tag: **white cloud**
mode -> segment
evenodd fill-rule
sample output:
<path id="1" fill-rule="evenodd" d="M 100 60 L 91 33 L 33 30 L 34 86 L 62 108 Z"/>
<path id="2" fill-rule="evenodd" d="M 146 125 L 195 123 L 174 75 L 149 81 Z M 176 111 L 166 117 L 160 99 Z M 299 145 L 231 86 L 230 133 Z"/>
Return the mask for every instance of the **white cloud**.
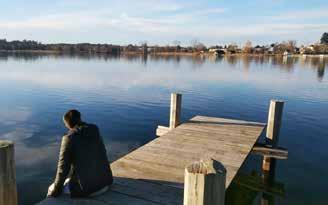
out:
<path id="1" fill-rule="evenodd" d="M 293 11 L 285 12 L 275 16 L 272 16 L 271 19 L 276 20 L 298 20 L 311 19 L 315 19 L 328 17 L 328 8 L 320 8 L 318 9 L 312 9 Z"/>
<path id="2" fill-rule="evenodd" d="M 207 9 L 198 11 L 198 14 L 206 15 L 211 14 L 219 14 L 223 13 L 227 11 L 227 9 L 223 8 L 211 8 Z"/>
<path id="3" fill-rule="evenodd" d="M 95 2 L 95 4 L 91 4 L 89 0 L 60 0 L 57 4 L 63 8 L 70 8 L 74 9 L 78 8 L 83 9 L 87 9 L 95 5 L 100 4 L 104 8 L 108 8 L 114 11 L 118 11 L 120 12 L 124 11 L 130 13 L 147 13 L 168 12 L 175 12 L 180 10 L 186 7 L 187 3 L 180 4 L 173 0 L 137 0 L 139 1 L 131 0 L 108 0 L 100 2 Z"/>
<path id="4" fill-rule="evenodd" d="M 271 89 L 272 75 L 268 76 L 266 73 L 258 72 L 254 72 L 248 75 L 238 70 L 226 70 L 225 64 L 228 59 L 219 67 L 213 67 L 200 58 L 181 58 L 182 67 L 178 69 L 174 66 L 161 63 L 154 65 L 151 59 L 147 69 L 138 61 L 132 62 L 127 67 L 123 57 L 122 61 L 113 60 L 113 62 L 87 61 L 82 64 L 77 63 L 73 59 L 68 61 L 63 61 L 65 64 L 48 63 L 49 65 L 45 66 L 41 63 L 32 67 L 22 63 L 21 66 L 14 66 L 6 68 L 2 68 L 0 72 L 0 80 L 5 81 L 13 81 L 45 87 L 67 89 L 71 89 L 92 90 L 98 93 L 102 93 L 107 90 L 126 90 L 136 87 L 147 87 L 158 86 L 169 89 L 173 88 L 186 89 L 190 89 L 196 84 L 221 82 L 227 82 L 231 84 L 248 83 L 266 89 Z M 279 82 L 276 86 L 301 86 L 299 83 L 306 85 L 305 81 L 312 83 L 316 78 L 311 79 L 305 78 L 294 80 L 286 78 L 285 73 L 281 73 L 276 70 L 274 77 L 274 81 Z M 193 70 L 189 69 L 194 66 L 193 61 L 206 63 L 198 69 Z M 30 72 L 25 72 L 27 68 Z M 75 76 L 73 81 L 71 76 Z M 289 77 L 296 77 L 292 75 Z"/>
<path id="5" fill-rule="evenodd" d="M 32 29 L 54 29 L 52 30 L 63 29 L 80 28 L 83 26 L 108 23 L 108 16 L 112 15 L 111 10 L 105 9 L 101 9 L 97 10 L 91 10 L 78 12 L 64 13 L 50 14 L 39 16 L 33 17 L 26 19 L 21 20 L 5 21 L 0 21 L 0 28 L 5 29 L 13 29 L 17 30 Z"/>
<path id="6" fill-rule="evenodd" d="M 328 24 L 309 24 L 297 23 L 293 24 L 281 23 L 271 23 L 266 24 L 260 24 L 232 26 L 223 26 L 218 28 L 212 29 L 211 28 L 212 33 L 208 35 L 213 37 L 218 36 L 223 36 L 221 37 L 228 36 L 252 36 L 265 35 L 269 36 L 271 35 L 294 34 L 304 32 L 313 31 L 320 30 L 318 31 L 323 31 L 328 29 Z M 207 28 L 202 28 L 205 29 L 209 29 Z"/>
<path id="7" fill-rule="evenodd" d="M 125 29 L 129 31 L 135 31 L 156 32 L 169 30 L 181 24 L 195 20 L 210 14 L 217 14 L 225 12 L 225 9 L 221 8 L 212 8 L 210 9 L 206 9 L 187 12 L 183 12 L 179 14 L 168 14 L 164 16 L 150 17 L 145 17 L 141 15 L 135 15 L 125 12 L 119 14 L 111 9 L 102 9 L 88 10 L 77 12 L 50 14 L 33 17 L 26 19 L 10 21 L 0 21 L 0 29 L 13 29 L 17 30 L 32 29 L 51 29 L 56 30 L 60 29 L 62 30 L 76 28 L 88 28 L 97 26 L 101 26 Z M 175 10 L 180 8 L 179 6 L 171 5 L 163 8 L 160 4 L 151 4 L 151 11 L 158 10 Z"/>

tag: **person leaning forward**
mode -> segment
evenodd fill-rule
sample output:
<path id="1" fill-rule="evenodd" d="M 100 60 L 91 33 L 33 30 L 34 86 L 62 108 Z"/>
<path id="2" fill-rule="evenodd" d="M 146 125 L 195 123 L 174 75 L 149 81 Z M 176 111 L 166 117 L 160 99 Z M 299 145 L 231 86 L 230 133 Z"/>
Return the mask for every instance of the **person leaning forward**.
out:
<path id="1" fill-rule="evenodd" d="M 76 110 L 70 110 L 64 115 L 63 120 L 65 125 L 69 130 L 67 134 L 62 137 L 61 145 L 56 176 L 53 184 L 49 187 L 47 197 L 58 197 L 61 193 L 68 194 L 72 197 L 87 197 L 85 196 L 100 194 L 107 191 L 109 185 L 113 184 L 113 178 L 105 147 L 97 126 L 95 125 L 86 123 L 82 121 L 80 112 Z"/>

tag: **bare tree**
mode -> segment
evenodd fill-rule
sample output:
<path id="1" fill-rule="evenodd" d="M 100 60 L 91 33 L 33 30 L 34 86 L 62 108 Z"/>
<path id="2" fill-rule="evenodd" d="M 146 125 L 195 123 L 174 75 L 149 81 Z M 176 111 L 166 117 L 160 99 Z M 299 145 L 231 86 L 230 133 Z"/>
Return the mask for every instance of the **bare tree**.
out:
<path id="1" fill-rule="evenodd" d="M 174 46 L 180 46 L 181 42 L 178 40 L 174 40 L 173 43 Z"/>
<path id="2" fill-rule="evenodd" d="M 289 52 L 294 52 L 296 47 L 296 41 L 294 40 L 290 40 L 286 42 L 286 47 Z"/>
<path id="3" fill-rule="evenodd" d="M 252 46 L 252 42 L 251 41 L 247 41 L 245 44 L 244 49 L 243 47 L 243 52 L 246 53 L 251 53 L 253 48 Z"/>
<path id="4" fill-rule="evenodd" d="M 199 39 L 193 39 L 192 41 L 191 39 L 191 44 L 195 52 L 196 51 L 201 51 L 206 49 L 206 46 L 202 43 L 197 40 Z"/>
<path id="5" fill-rule="evenodd" d="M 178 40 L 174 40 L 173 43 L 173 44 L 175 47 L 175 52 L 176 52 L 180 51 L 181 47 L 180 44 L 182 43 Z"/>
<path id="6" fill-rule="evenodd" d="M 236 43 L 232 43 L 228 45 L 227 49 L 229 53 L 236 53 L 238 48 L 238 45 Z"/>

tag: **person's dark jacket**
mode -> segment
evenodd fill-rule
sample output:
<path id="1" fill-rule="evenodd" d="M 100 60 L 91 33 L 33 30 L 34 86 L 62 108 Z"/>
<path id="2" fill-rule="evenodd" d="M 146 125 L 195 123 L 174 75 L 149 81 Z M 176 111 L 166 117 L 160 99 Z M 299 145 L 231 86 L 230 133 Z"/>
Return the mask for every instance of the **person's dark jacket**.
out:
<path id="1" fill-rule="evenodd" d="M 92 124 L 80 123 L 82 124 L 69 131 L 67 135 L 63 136 L 60 151 L 56 177 L 54 184 L 54 191 L 49 195 L 55 197 L 62 193 L 64 181 L 65 183 L 66 178 L 70 178 L 69 186 L 71 194 L 71 197 L 80 197 L 87 196 L 113 183 L 112 173 L 107 156 L 105 147 L 101 137 L 97 126 Z"/>

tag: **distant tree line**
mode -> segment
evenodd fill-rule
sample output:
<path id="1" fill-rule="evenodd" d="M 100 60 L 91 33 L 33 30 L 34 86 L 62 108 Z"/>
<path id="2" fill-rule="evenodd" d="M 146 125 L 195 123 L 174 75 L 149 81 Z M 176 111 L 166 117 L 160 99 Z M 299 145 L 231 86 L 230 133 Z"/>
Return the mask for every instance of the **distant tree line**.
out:
<path id="1" fill-rule="evenodd" d="M 12 41 L 8 41 L 5 39 L 0 39 L 0 50 L 44 50 L 46 49 L 46 45 L 44 45 L 36 41 L 27 40 L 19 41 L 18 40 Z"/>
<path id="2" fill-rule="evenodd" d="M 58 44 L 43 44 L 39 42 L 35 41 L 28 40 L 18 41 L 17 40 L 13 41 L 8 41 L 5 39 L 0 39 L 0 50 L 12 51 L 27 50 L 51 51 L 71 53 L 83 52 L 86 53 L 102 53 L 119 54 L 121 49 L 120 46 L 113 45 L 109 44 L 92 44 L 88 43 L 70 44 L 66 44 L 62 43 Z"/>
<path id="3" fill-rule="evenodd" d="M 247 41 L 243 47 L 239 47 L 235 42 L 227 45 L 219 45 L 208 47 L 196 39 L 191 40 L 190 46 L 181 46 L 181 41 L 175 40 L 171 45 L 161 46 L 156 45 L 152 46 L 149 46 L 146 41 L 141 42 L 140 45 L 134 45 L 130 44 L 126 46 L 121 46 L 109 44 L 92 44 L 88 43 L 68 44 L 63 43 L 57 44 L 43 44 L 39 42 L 29 40 L 17 41 L 8 41 L 5 39 L 0 40 L 0 50 L 12 51 L 17 50 L 43 50 L 60 52 L 65 53 L 106 53 L 110 54 L 131 53 L 140 53 L 144 54 L 153 53 L 208 53 L 231 54 L 241 53 L 248 54 L 302 54 L 328 54 L 328 32 L 321 35 L 320 43 L 310 45 L 297 47 L 296 41 L 292 40 L 274 43 L 267 45 L 259 45 L 253 46 L 251 41 Z"/>

